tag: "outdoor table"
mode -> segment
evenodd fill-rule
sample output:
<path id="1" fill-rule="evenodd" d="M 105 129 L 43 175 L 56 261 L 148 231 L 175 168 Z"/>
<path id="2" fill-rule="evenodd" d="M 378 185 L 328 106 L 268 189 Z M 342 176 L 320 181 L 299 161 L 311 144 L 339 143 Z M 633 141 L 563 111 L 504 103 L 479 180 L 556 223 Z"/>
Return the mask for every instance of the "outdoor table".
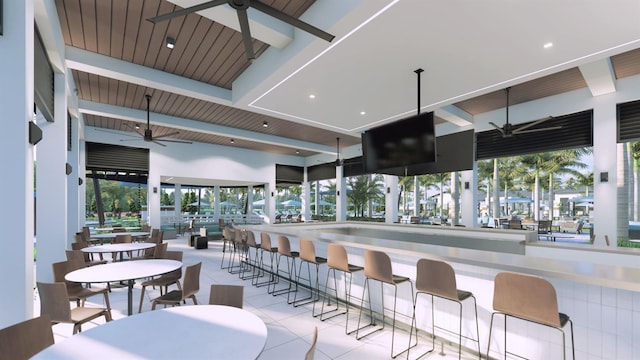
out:
<path id="1" fill-rule="evenodd" d="M 156 246 L 156 243 L 140 242 L 135 243 L 116 243 L 93 246 L 86 247 L 81 249 L 82 252 L 89 253 L 119 253 L 121 262 L 123 259 L 123 253 L 148 249 Z"/>
<path id="2" fill-rule="evenodd" d="M 151 277 L 164 274 L 175 270 L 182 267 L 182 262 L 174 260 L 162 259 L 151 259 L 147 260 L 139 260 L 116 262 L 92 266 L 72 271 L 65 276 L 65 280 L 74 282 L 85 283 L 104 283 L 126 281 L 128 282 L 128 315 L 132 315 L 132 291 L 135 278 L 136 279 Z"/>
<path id="3" fill-rule="evenodd" d="M 37 354 L 32 359 L 84 359 L 94 356 L 113 359 L 231 359 L 256 359 L 264 349 L 267 337 L 267 327 L 259 317 L 249 311 L 233 307 L 217 305 L 191 305 L 162 309 L 146 312 L 100 325 L 94 328 L 84 331 L 51 346 Z"/>
<path id="4" fill-rule="evenodd" d="M 113 233 L 93 234 L 90 235 L 90 239 L 93 240 L 97 239 L 101 241 L 101 242 L 105 240 L 105 239 L 109 239 L 109 241 L 111 241 L 116 238 L 117 235 L 131 235 L 132 239 L 133 239 L 141 237 L 147 237 L 151 234 L 148 232 L 123 232 L 115 233 L 111 232 Z"/>

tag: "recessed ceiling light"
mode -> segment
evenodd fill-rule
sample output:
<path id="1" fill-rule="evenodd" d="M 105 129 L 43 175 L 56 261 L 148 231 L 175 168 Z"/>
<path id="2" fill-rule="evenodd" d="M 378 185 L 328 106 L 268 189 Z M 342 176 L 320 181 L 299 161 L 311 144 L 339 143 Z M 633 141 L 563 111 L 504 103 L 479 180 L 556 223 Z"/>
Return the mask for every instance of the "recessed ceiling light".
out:
<path id="1" fill-rule="evenodd" d="M 361 111 L 360 114 L 361 115 L 366 115 L 366 112 L 365 111 Z"/>
<path id="2" fill-rule="evenodd" d="M 166 47 L 170 49 L 173 49 L 175 45 L 175 40 L 173 38 L 169 37 L 167 37 L 166 40 Z"/>
<path id="3" fill-rule="evenodd" d="M 542 46 L 546 49 L 553 47 L 553 43 L 551 42 L 547 42 L 549 43 L 546 43 Z"/>
<path id="4" fill-rule="evenodd" d="M 299 156 L 300 152 L 299 150 L 298 150 L 296 150 L 296 154 L 298 154 Z"/>
<path id="5" fill-rule="evenodd" d="M 315 99 L 316 96 L 314 94 L 310 94 L 309 97 L 311 99 Z"/>
<path id="6" fill-rule="evenodd" d="M 267 121 L 264 121 L 262 126 L 265 128 L 267 128 L 269 126 Z"/>
<path id="7" fill-rule="evenodd" d="M 230 143 L 233 144 L 235 143 L 235 140 L 234 139 L 230 139 Z"/>
<path id="8" fill-rule="evenodd" d="M 138 130 L 140 129 L 140 125 L 136 123 L 135 125 L 135 129 Z"/>

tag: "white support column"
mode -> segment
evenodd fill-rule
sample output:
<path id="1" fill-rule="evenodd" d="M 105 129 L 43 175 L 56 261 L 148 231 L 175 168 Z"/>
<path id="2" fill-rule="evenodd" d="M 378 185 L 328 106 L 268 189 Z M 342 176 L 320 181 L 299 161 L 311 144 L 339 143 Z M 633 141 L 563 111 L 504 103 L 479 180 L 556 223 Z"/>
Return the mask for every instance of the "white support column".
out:
<path id="1" fill-rule="evenodd" d="M 302 206 L 301 204 L 302 214 L 302 221 L 307 221 L 311 220 L 311 211 L 310 209 L 312 200 L 311 198 L 310 183 L 308 180 L 307 166 L 304 169 L 302 188 L 301 200 Z M 316 205 L 317 208 L 317 202 Z"/>
<path id="2" fill-rule="evenodd" d="M 594 144 L 593 148 L 594 164 L 593 168 L 594 178 L 594 202 L 597 206 L 594 218 L 595 225 L 594 232 L 596 236 L 594 246 L 606 246 L 604 236 L 608 235 L 612 246 L 616 246 L 617 222 L 618 211 L 617 206 L 617 161 L 611 157 L 617 153 L 616 134 L 616 126 L 612 126 L 616 121 L 616 104 L 613 96 L 598 96 L 594 110 Z M 600 182 L 600 173 L 608 173 L 608 182 Z"/>
<path id="3" fill-rule="evenodd" d="M 265 184 L 265 201 L 266 223 L 274 223 L 276 214 L 276 195 L 275 176 L 275 172 L 274 174 L 272 182 Z"/>
<path id="4" fill-rule="evenodd" d="M 221 217 L 220 198 L 220 186 L 215 184 L 214 189 L 214 216 L 218 219 L 222 218 Z"/>
<path id="5" fill-rule="evenodd" d="M 181 221 L 182 217 L 181 210 L 181 203 L 182 199 L 181 184 L 175 184 L 174 187 L 174 211 L 175 217 L 179 220 L 177 221 Z"/>
<path id="6" fill-rule="evenodd" d="M 384 183 L 386 196 L 385 197 L 385 223 L 394 223 L 398 222 L 398 177 L 393 175 L 384 175 Z"/>
<path id="7" fill-rule="evenodd" d="M 4 206 L 0 207 L 0 224 L 4 230 L 2 246 L 0 253 L 0 271 L 5 274 L 3 285 L 10 295 L 0 297 L 0 307 L 2 311 L 0 318 L 0 329 L 33 317 L 34 256 L 34 202 L 33 169 L 34 151 L 28 140 L 28 122 L 32 119 L 34 99 L 33 54 L 34 24 L 33 1 L 26 1 L 5 1 L 3 11 L 3 34 L 0 38 L 0 78 L 2 82 L 0 89 L 0 106 L 3 129 L 0 133 L 0 151 L 5 154 L 3 161 L 6 169 L 10 169 L 10 176 L 5 176 L 2 183 L 5 190 L 3 201 Z"/>
<path id="8" fill-rule="evenodd" d="M 79 158 L 80 150 L 79 151 L 78 118 L 71 117 L 69 126 L 71 127 L 71 137 L 70 142 L 71 146 L 71 150 L 67 152 L 67 161 L 72 167 L 72 173 L 68 175 L 67 180 L 67 239 L 73 242 L 73 235 L 81 229 L 85 222 L 85 217 L 80 217 L 81 209 L 84 205 L 84 201 L 80 203 L 80 194 L 85 191 L 84 180 L 82 180 L 82 185 L 79 184 L 80 172 L 84 170 L 84 166 L 81 167 Z"/>
<path id="9" fill-rule="evenodd" d="M 420 212 L 419 210 L 420 208 L 420 188 L 418 178 L 418 176 L 414 176 L 414 185 L 413 194 L 414 192 L 413 205 L 414 210 L 413 212 L 413 216 L 419 216 Z"/>
<path id="10" fill-rule="evenodd" d="M 346 180 L 343 175 L 343 166 L 337 166 L 336 169 L 336 221 L 346 221 L 347 217 L 347 198 L 346 194 L 347 190 L 346 184 Z"/>
<path id="11" fill-rule="evenodd" d="M 478 195 L 476 187 L 477 181 L 477 162 L 474 162 L 474 169 L 460 172 L 462 187 L 460 192 L 461 194 L 461 219 L 460 224 L 464 225 L 467 227 L 477 227 L 478 215 Z"/>
<path id="12" fill-rule="evenodd" d="M 254 188 L 252 185 L 249 185 L 247 191 L 247 218 L 250 219 L 253 214 Z"/>
<path id="13" fill-rule="evenodd" d="M 154 170 L 153 161 L 154 163 L 153 152 L 150 155 L 150 161 L 148 178 L 147 189 L 147 202 L 148 224 L 153 228 L 161 228 L 161 213 L 160 200 L 161 194 L 160 187 L 161 189 L 160 175 Z"/>
<path id="14" fill-rule="evenodd" d="M 87 213 L 86 190 L 87 179 L 86 176 L 86 152 L 85 141 L 80 140 L 78 144 L 78 149 L 79 153 L 78 160 L 78 177 L 82 180 L 82 184 L 79 188 L 78 199 L 79 206 L 78 210 L 78 225 L 85 226 L 86 219 Z M 77 124 L 81 129 L 82 119 L 83 118 L 79 118 Z"/>
<path id="15" fill-rule="evenodd" d="M 67 153 L 66 139 L 67 135 L 67 114 L 65 84 L 65 74 L 54 73 L 54 122 L 48 122 L 43 119 L 38 121 L 43 133 L 43 139 L 37 144 L 36 181 L 37 190 L 36 209 L 36 229 L 38 256 L 36 277 L 39 282 L 53 282 L 52 263 L 65 260 L 65 251 L 72 240 L 68 238 L 67 225 L 67 177 L 66 173 Z"/>

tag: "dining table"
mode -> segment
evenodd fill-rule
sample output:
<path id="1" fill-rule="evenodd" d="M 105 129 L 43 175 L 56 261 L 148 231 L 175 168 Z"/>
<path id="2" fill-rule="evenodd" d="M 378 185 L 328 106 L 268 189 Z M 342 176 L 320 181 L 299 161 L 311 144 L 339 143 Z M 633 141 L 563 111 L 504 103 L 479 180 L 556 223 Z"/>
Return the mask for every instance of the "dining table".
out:
<path id="1" fill-rule="evenodd" d="M 268 331 L 264 321 L 250 311 L 234 307 L 219 305 L 186 305 L 150 311 L 105 323 L 54 344 L 35 355 L 32 359 L 130 359 L 202 359 L 235 360 L 256 359 L 262 352 L 266 343 Z"/>
<path id="2" fill-rule="evenodd" d="M 83 268 L 72 271 L 65 275 L 65 280 L 73 282 L 86 283 L 94 283 L 127 282 L 128 290 L 128 315 L 132 315 L 132 296 L 134 280 L 144 278 L 165 274 L 178 269 L 182 267 L 182 262 L 174 260 L 164 259 L 145 259 L 143 260 L 137 260 L 107 263 Z"/>
<path id="3" fill-rule="evenodd" d="M 157 246 L 155 243 L 143 242 L 137 242 L 135 243 L 113 243 L 93 246 L 89 246 L 81 249 L 82 252 L 89 253 L 116 253 L 120 254 L 120 260 L 123 261 L 123 256 L 125 252 L 130 252 L 143 250 Z M 114 257 L 114 261 L 116 260 Z"/>
<path id="4" fill-rule="evenodd" d="M 150 235 L 150 232 L 144 232 L 141 231 L 137 232 L 114 232 L 98 234 L 90 234 L 90 242 L 99 241 L 102 243 L 106 240 L 112 241 L 119 235 L 131 235 L 132 240 L 133 239 L 147 237 Z"/>

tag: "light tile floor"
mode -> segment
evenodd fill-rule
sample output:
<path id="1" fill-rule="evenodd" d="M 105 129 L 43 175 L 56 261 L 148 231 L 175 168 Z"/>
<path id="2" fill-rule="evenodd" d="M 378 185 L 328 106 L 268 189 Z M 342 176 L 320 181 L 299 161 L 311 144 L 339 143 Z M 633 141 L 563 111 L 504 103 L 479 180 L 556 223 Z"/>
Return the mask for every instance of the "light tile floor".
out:
<path id="1" fill-rule="evenodd" d="M 345 315 L 337 316 L 324 322 L 312 316 L 312 304 L 295 307 L 287 304 L 286 295 L 273 296 L 268 294 L 266 287 L 253 287 L 250 280 L 242 280 L 236 275 L 229 274 L 227 270 L 220 270 L 222 258 L 222 242 L 210 240 L 208 249 L 196 250 L 186 245 L 187 239 L 179 238 L 165 241 L 169 243 L 169 250 L 184 250 L 183 264 L 188 265 L 202 261 L 200 284 L 200 290 L 197 296 L 199 303 L 206 304 L 209 300 L 210 284 L 240 284 L 245 286 L 244 308 L 254 313 L 264 320 L 268 329 L 268 337 L 264 350 L 260 356 L 260 360 L 302 359 L 310 346 L 314 327 L 318 327 L 319 333 L 315 359 L 321 360 L 330 359 L 391 359 L 390 352 L 391 331 L 389 326 L 385 329 L 360 340 L 356 340 L 355 334 L 345 335 Z M 126 287 L 112 286 L 110 298 L 114 320 L 127 316 L 127 304 Z M 444 345 L 444 354 L 440 354 L 441 344 L 437 342 L 435 352 L 423 357 L 425 359 L 458 359 L 457 346 Z M 55 341 L 58 342 L 72 336 L 72 326 L 65 324 L 58 324 L 53 326 Z M 430 347 L 430 339 L 421 336 L 419 345 L 411 351 L 409 358 L 414 359 L 422 352 Z M 143 311 L 151 311 L 151 299 L 159 295 L 159 289 L 146 289 Z M 408 333 L 399 330 L 396 334 L 396 347 L 404 345 L 408 340 Z M 141 288 L 136 284 L 133 294 L 134 312 L 137 311 Z M 103 306 L 101 296 L 88 300 L 87 305 Z M 357 324 L 358 311 L 354 310 L 350 315 L 350 327 Z M 83 330 L 87 330 L 104 322 L 103 318 L 83 326 Z M 477 355 L 463 352 L 462 359 L 477 359 Z M 39 314 L 39 302 L 36 291 L 34 297 L 36 314 Z M 406 358 L 406 353 L 398 358 Z"/>

